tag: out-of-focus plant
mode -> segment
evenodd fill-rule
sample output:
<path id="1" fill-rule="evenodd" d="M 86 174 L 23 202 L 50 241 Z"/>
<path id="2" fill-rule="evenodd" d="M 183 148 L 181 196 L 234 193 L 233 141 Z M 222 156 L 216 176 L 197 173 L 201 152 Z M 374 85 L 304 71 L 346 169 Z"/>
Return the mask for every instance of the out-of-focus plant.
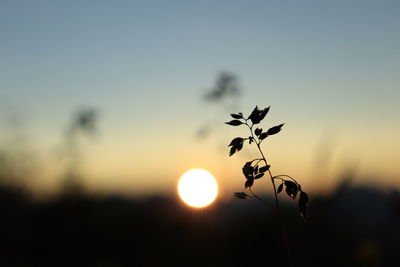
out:
<path id="1" fill-rule="evenodd" d="M 203 139 L 210 137 L 211 134 L 214 133 L 218 126 L 220 125 L 218 117 L 221 112 L 219 111 L 223 110 L 223 114 L 227 110 L 237 109 L 241 94 L 241 90 L 239 84 L 238 77 L 234 74 L 230 72 L 222 71 L 216 78 L 215 85 L 210 88 L 206 91 L 202 97 L 205 103 L 209 104 L 216 109 L 217 113 L 212 118 L 214 119 L 209 119 L 204 123 L 201 126 L 197 131 L 196 134 L 198 138 Z"/>
<path id="2" fill-rule="evenodd" d="M 63 187 L 63 191 L 79 191 L 81 186 L 79 181 L 81 178 L 80 161 L 81 163 L 81 154 L 80 141 L 81 137 L 93 137 L 97 132 L 98 111 L 94 108 L 86 107 L 79 109 L 74 113 L 64 133 L 62 146 L 60 147 L 59 152 L 60 156 L 66 161 L 66 167 L 64 176 Z"/>
<path id="3" fill-rule="evenodd" d="M 221 73 L 220 73 L 216 81 L 216 83 L 214 87 L 205 95 L 205 99 L 208 101 L 215 101 L 215 102 L 224 100 L 225 98 L 238 96 L 240 93 L 238 85 L 238 81 L 237 77 L 233 74 L 228 72 L 223 72 Z"/>

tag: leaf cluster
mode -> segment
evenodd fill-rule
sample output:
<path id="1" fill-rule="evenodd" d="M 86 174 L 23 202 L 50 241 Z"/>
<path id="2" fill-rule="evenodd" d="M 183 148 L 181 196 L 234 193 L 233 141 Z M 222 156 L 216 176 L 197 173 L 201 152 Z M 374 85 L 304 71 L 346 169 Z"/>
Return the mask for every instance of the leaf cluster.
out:
<path id="1" fill-rule="evenodd" d="M 246 138 L 237 137 L 232 140 L 228 146 L 230 147 L 229 156 L 231 156 L 237 152 L 239 152 L 243 147 L 244 141 L 248 140 L 250 144 L 254 142 L 258 145 L 265 139 L 269 136 L 279 133 L 284 124 L 282 124 L 269 128 L 267 131 L 263 132 L 262 128 L 256 128 L 253 135 L 252 129 L 255 124 L 259 124 L 265 117 L 269 111 L 270 107 L 265 108 L 260 110 L 257 105 L 250 115 L 246 118 L 242 115 L 244 114 L 240 112 L 236 114 L 231 114 L 232 120 L 224 123 L 232 126 L 236 126 L 245 125 L 249 127 L 252 135 Z"/>
<path id="2" fill-rule="evenodd" d="M 267 165 L 260 167 L 259 166 L 261 159 L 257 159 L 245 163 L 245 164 L 242 169 L 242 171 L 246 179 L 245 186 L 246 189 L 252 186 L 254 182 L 254 180 L 259 179 L 263 177 L 265 172 L 269 170 L 270 166 L 271 165 Z M 253 162 L 257 162 L 257 163 L 253 165 Z"/>
<path id="3" fill-rule="evenodd" d="M 298 202 L 298 207 L 300 215 L 305 219 L 306 218 L 307 210 L 309 199 L 308 194 L 301 189 L 301 185 L 294 181 L 288 180 L 283 179 L 278 176 L 277 177 L 273 177 L 273 179 L 281 179 L 282 183 L 278 186 L 277 191 L 278 194 L 283 191 L 284 186 L 285 187 L 285 191 L 290 198 L 295 199 L 297 199 L 296 198 L 299 192 L 300 194 Z"/>

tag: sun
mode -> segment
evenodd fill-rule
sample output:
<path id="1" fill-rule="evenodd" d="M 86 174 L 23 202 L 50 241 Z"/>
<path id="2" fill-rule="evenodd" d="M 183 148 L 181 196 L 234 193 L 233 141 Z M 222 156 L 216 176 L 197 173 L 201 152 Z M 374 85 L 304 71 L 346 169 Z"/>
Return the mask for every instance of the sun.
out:
<path id="1" fill-rule="evenodd" d="M 199 208 L 204 207 L 210 204 L 214 201 L 217 196 L 218 192 L 218 185 L 213 175 L 207 171 L 202 169 L 191 169 L 183 174 L 178 183 L 178 193 L 182 200 L 189 206 Z"/>

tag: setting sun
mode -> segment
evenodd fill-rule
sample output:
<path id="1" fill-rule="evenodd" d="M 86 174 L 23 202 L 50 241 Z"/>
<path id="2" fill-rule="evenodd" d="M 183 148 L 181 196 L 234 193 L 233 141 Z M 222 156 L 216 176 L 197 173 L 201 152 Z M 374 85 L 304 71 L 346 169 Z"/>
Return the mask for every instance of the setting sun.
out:
<path id="1" fill-rule="evenodd" d="M 199 208 L 204 207 L 208 205 L 214 201 L 217 196 L 218 192 L 218 186 L 216 181 L 213 175 L 207 171 L 202 169 L 191 169 L 182 175 L 178 183 L 178 191 L 179 195 L 184 202 L 190 206 Z"/>

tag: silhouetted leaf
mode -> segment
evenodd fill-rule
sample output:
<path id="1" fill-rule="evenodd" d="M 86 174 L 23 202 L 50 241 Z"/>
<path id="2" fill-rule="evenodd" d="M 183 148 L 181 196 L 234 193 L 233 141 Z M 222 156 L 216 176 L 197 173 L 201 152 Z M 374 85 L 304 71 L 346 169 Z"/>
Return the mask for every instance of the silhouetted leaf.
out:
<path id="1" fill-rule="evenodd" d="M 236 146 L 236 150 L 239 151 L 242 149 L 243 145 L 243 143 L 241 143 Z"/>
<path id="2" fill-rule="evenodd" d="M 302 191 L 301 191 L 300 195 L 300 199 L 301 199 L 306 203 L 308 204 L 309 200 L 308 194 Z"/>
<path id="3" fill-rule="evenodd" d="M 252 124 L 256 124 L 260 122 L 259 118 L 259 114 L 260 110 L 259 112 L 258 107 L 257 105 L 249 116 L 248 119 L 249 119 L 254 123 Z"/>
<path id="4" fill-rule="evenodd" d="M 268 130 L 267 133 L 268 135 L 272 135 L 276 134 L 280 132 L 282 127 L 284 124 L 279 124 L 281 125 L 275 126 L 273 127 Z"/>
<path id="5" fill-rule="evenodd" d="M 236 151 L 240 151 L 243 147 L 243 143 L 245 139 L 240 137 L 237 137 L 232 140 L 228 146 L 231 146 L 230 152 L 230 156 L 232 156 Z"/>
<path id="6" fill-rule="evenodd" d="M 295 183 L 291 181 L 286 180 L 285 182 L 284 180 L 285 185 L 291 187 L 296 187 L 297 189 L 297 187 L 296 183 Z"/>
<path id="7" fill-rule="evenodd" d="M 247 179 L 245 183 L 245 189 L 246 189 L 252 186 L 254 182 L 254 180 L 252 177 L 251 179 Z"/>
<path id="8" fill-rule="evenodd" d="M 269 133 L 265 132 L 261 134 L 260 133 L 259 139 L 261 140 L 265 139 L 268 135 L 268 134 Z"/>
<path id="9" fill-rule="evenodd" d="M 247 161 L 243 167 L 243 169 L 246 168 L 250 167 L 253 161 L 248 161 L 248 163 Z"/>
<path id="10" fill-rule="evenodd" d="M 258 172 L 258 166 L 259 165 L 255 166 L 254 170 L 254 174 L 257 174 Z"/>
<path id="11" fill-rule="evenodd" d="M 284 182 L 286 187 L 286 192 L 291 198 L 295 199 L 297 195 L 298 189 L 297 184 L 291 181 L 286 181 Z"/>
<path id="12" fill-rule="evenodd" d="M 264 173 L 260 173 L 254 177 L 254 179 L 258 179 L 264 176 Z"/>
<path id="13" fill-rule="evenodd" d="M 243 166 L 242 170 L 244 175 L 247 179 L 252 179 L 253 177 L 254 168 L 251 165 L 252 162 L 251 161 L 249 162 L 245 162 L 247 163 Z"/>
<path id="14" fill-rule="evenodd" d="M 254 141 L 253 137 L 249 136 L 248 141 L 249 139 L 249 144 L 250 144 Z"/>
<path id="15" fill-rule="evenodd" d="M 283 183 L 279 185 L 277 191 L 277 193 L 280 193 L 283 189 Z"/>
<path id="16" fill-rule="evenodd" d="M 232 126 L 238 126 L 244 123 L 239 120 L 232 120 L 228 122 L 226 122 L 224 123 Z"/>
<path id="17" fill-rule="evenodd" d="M 237 114 L 231 114 L 232 117 L 236 119 L 242 119 L 243 117 L 241 113 Z"/>
<path id="18" fill-rule="evenodd" d="M 253 166 L 249 165 L 247 165 L 247 162 L 243 167 L 242 169 L 243 173 L 247 180 L 248 179 L 253 179 L 253 174 L 254 170 Z"/>
<path id="19" fill-rule="evenodd" d="M 229 157 L 230 156 L 232 156 L 236 151 L 236 147 L 234 146 L 233 145 L 230 149 Z"/>
<path id="20" fill-rule="evenodd" d="M 302 215 L 304 219 L 306 218 L 307 208 L 308 203 L 309 199 L 307 194 L 305 192 L 301 191 L 299 199 L 299 204 L 298 202 L 299 207 L 299 211 L 301 215 Z"/>
<path id="21" fill-rule="evenodd" d="M 270 108 L 271 107 L 268 107 L 264 109 L 265 110 L 260 111 L 259 116 L 260 121 L 264 119 L 264 118 L 268 112 Z"/>
<path id="22" fill-rule="evenodd" d="M 261 122 L 261 120 L 265 117 L 269 110 L 269 107 L 262 110 L 259 110 L 257 105 L 254 110 L 252 112 L 248 118 L 249 119 L 254 123 L 252 124 L 257 124 Z"/>
<path id="23" fill-rule="evenodd" d="M 256 128 L 254 132 L 258 137 L 262 132 L 262 129 L 260 128 Z"/>
<path id="24" fill-rule="evenodd" d="M 251 196 L 249 196 L 249 195 L 244 192 L 234 192 L 234 196 L 240 199 L 246 199 Z"/>
<path id="25" fill-rule="evenodd" d="M 234 138 L 230 143 L 228 146 L 236 146 L 243 142 L 244 139 L 240 137 L 236 137 L 238 138 Z"/>
<path id="26" fill-rule="evenodd" d="M 267 165 L 265 166 L 264 166 L 260 168 L 259 167 L 259 172 L 265 172 L 269 170 L 270 166 L 271 165 Z"/>

